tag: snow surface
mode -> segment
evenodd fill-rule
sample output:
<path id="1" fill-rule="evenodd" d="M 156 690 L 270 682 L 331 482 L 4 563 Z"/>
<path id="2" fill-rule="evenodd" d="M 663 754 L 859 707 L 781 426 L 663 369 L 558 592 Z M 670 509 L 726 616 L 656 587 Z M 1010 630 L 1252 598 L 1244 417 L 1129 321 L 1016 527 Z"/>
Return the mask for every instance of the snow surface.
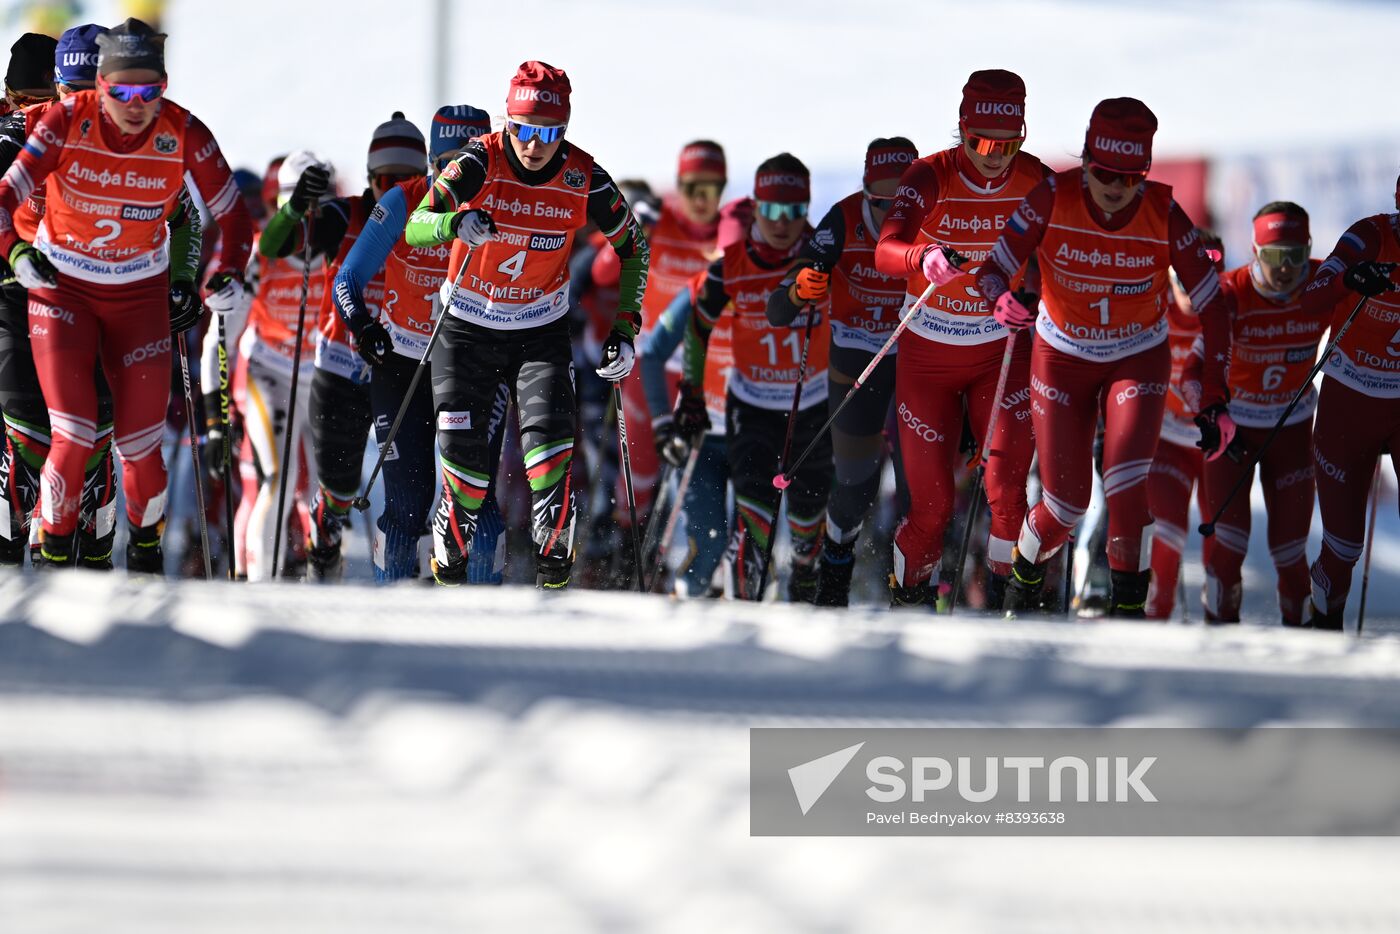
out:
<path id="1" fill-rule="evenodd" d="M 747 729 L 757 725 L 1400 725 L 1400 636 L 1343 636 L 1248 625 L 1224 630 L 1158 624 L 1019 622 L 699 603 L 582 591 L 550 596 L 522 589 L 141 583 L 77 574 L 0 577 L 0 927 L 6 934 L 210 932 L 699 931 L 1379 931 L 1400 929 L 1400 896 L 1390 881 L 1400 846 L 1388 839 L 760 839 L 748 837 Z"/>

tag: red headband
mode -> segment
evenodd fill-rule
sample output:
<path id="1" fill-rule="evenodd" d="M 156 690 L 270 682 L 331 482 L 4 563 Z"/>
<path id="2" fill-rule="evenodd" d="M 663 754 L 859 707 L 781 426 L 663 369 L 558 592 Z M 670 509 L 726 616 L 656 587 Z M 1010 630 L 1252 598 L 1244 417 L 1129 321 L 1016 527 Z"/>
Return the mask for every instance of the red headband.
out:
<path id="1" fill-rule="evenodd" d="M 777 170 L 758 173 L 755 180 L 754 195 L 756 201 L 763 202 L 794 203 L 805 203 L 810 201 L 810 180 L 808 174 Z"/>
<path id="2" fill-rule="evenodd" d="M 907 168 L 917 157 L 917 153 L 912 147 L 900 146 L 887 146 L 867 150 L 863 181 L 867 189 L 872 183 L 892 179 L 898 180 Z"/>
<path id="3" fill-rule="evenodd" d="M 680 154 L 677 173 L 678 177 L 693 173 L 705 172 L 717 174 L 722 177 L 727 177 L 726 157 L 723 150 L 717 146 L 700 143 L 693 143 L 684 147 Z"/>
<path id="4" fill-rule="evenodd" d="M 1253 222 L 1253 236 L 1255 245 L 1264 246 L 1281 242 L 1289 242 L 1305 244 L 1310 242 L 1309 222 L 1307 217 L 1286 213 L 1270 213 L 1255 218 Z"/>

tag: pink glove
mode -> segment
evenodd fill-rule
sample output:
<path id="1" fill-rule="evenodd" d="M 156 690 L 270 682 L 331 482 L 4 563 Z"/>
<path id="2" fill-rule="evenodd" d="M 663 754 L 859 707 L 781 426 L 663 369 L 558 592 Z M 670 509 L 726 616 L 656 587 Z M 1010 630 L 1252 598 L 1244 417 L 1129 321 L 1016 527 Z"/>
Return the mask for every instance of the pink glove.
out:
<path id="1" fill-rule="evenodd" d="M 926 249 L 921 260 L 921 270 L 925 278 L 931 283 L 937 286 L 946 285 L 963 273 L 950 262 L 945 251 L 942 247 L 935 245 Z"/>
<path id="2" fill-rule="evenodd" d="M 1229 452 L 1237 432 L 1236 424 L 1228 413 L 1225 403 L 1216 403 L 1195 417 L 1194 421 L 1201 431 L 1201 440 L 1196 443 L 1205 456 L 1206 462 L 1212 462 Z M 1232 458 L 1238 460 L 1239 454 L 1232 454 Z"/>
<path id="3" fill-rule="evenodd" d="M 1025 330 L 1033 325 L 1036 319 L 1036 313 L 1024 305 L 1011 290 L 1002 294 L 997 300 L 994 307 L 994 316 L 999 323 L 1010 330 L 1015 331 Z"/>

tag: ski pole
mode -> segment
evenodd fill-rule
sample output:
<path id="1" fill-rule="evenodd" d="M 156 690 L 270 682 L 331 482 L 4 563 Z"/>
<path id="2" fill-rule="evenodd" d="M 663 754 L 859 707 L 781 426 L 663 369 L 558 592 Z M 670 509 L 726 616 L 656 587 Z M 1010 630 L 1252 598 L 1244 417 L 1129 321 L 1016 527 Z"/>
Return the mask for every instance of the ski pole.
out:
<path id="1" fill-rule="evenodd" d="M 987 464 L 991 455 L 992 441 L 997 424 L 1015 348 L 1017 332 L 1013 331 L 1007 337 L 991 410 L 980 450 L 960 548 L 958 553 L 948 613 L 953 615 L 959 597 L 967 552 L 983 492 Z M 1039 302 L 1028 295 L 1023 294 L 1017 297 L 1030 308 L 1029 302 Z"/>
<path id="2" fill-rule="evenodd" d="M 192 389 L 191 370 L 188 358 L 188 347 L 185 332 L 177 334 L 177 348 L 180 364 L 184 395 L 185 410 L 194 476 L 194 485 L 205 576 L 205 580 L 212 580 L 212 560 L 210 552 L 207 517 L 205 509 L 204 479 L 199 452 L 198 431 L 196 424 L 196 413 Z"/>
<path id="3" fill-rule="evenodd" d="M 803 464 L 846 406 L 874 371 L 882 359 L 887 355 L 914 317 L 927 303 L 937 286 L 931 283 L 905 313 L 900 322 L 854 382 L 840 404 L 818 431 L 813 439 L 788 468 L 774 477 L 773 484 L 778 489 L 784 489 L 791 483 L 791 474 Z M 968 260 L 949 247 L 943 247 L 951 263 L 960 268 Z"/>
<path id="4" fill-rule="evenodd" d="M 703 439 L 692 448 L 676 490 L 675 496 L 661 537 L 657 545 L 657 555 L 652 575 L 648 582 L 647 591 L 653 592 L 664 570 L 666 554 L 673 539 L 684 504 L 684 498 L 699 460 Z"/>
<path id="5" fill-rule="evenodd" d="M 769 567 L 775 544 L 780 516 L 784 491 L 790 483 L 790 479 L 779 486 L 776 479 L 788 477 L 787 467 L 804 385 L 812 329 L 819 312 L 815 305 L 809 304 L 807 308 L 807 318 L 802 349 L 785 438 L 779 462 L 779 472 L 774 481 L 774 485 L 778 490 L 778 499 L 774 509 L 767 542 L 762 559 L 759 585 L 756 600 L 762 601 L 769 573 Z M 827 430 L 825 425 L 808 447 L 809 451 Z"/>
<path id="6" fill-rule="evenodd" d="M 614 381 L 612 385 L 612 394 L 616 417 L 619 454 L 631 526 L 630 536 L 633 553 L 636 580 L 639 592 L 646 593 L 642 560 L 641 538 L 637 526 L 636 504 L 628 446 L 624 407 L 620 382 Z"/>
<path id="7" fill-rule="evenodd" d="M 1364 623 L 1366 609 L 1372 549 L 1375 531 L 1380 490 L 1381 466 L 1378 458 L 1370 493 L 1371 503 L 1363 566 L 1363 571 L 1358 612 L 1357 635 L 1361 634 Z"/>
<path id="8" fill-rule="evenodd" d="M 447 309 L 469 264 L 472 254 L 469 250 L 451 284 L 451 289 L 435 324 L 427 344 L 410 380 L 407 390 L 384 442 L 380 446 L 374 467 L 361 495 L 353 501 L 354 508 L 362 512 L 370 507 L 369 495 L 385 461 L 388 452 L 399 430 L 423 373 L 429 363 L 443 324 L 449 314 Z"/>
<path id="9" fill-rule="evenodd" d="M 1198 530 L 1204 538 L 1213 535 L 1217 523 L 1233 499 L 1248 482 L 1252 482 L 1254 470 L 1271 444 L 1275 439 L 1299 402 L 1312 387 L 1313 381 L 1330 357 L 1333 351 L 1367 302 L 1368 297 L 1363 295 L 1333 336 L 1260 447 L 1251 457 L 1248 463 L 1241 471 L 1235 483 L 1209 520 L 1200 524 Z"/>
<path id="10" fill-rule="evenodd" d="M 224 434 L 222 457 L 225 513 L 227 577 L 231 581 L 236 579 L 235 540 L 235 524 L 231 451 L 232 443 L 230 392 L 230 379 L 226 341 L 226 327 L 223 315 L 216 315 L 218 331 L 218 360 L 219 372 L 220 416 Z"/>
<path id="11" fill-rule="evenodd" d="M 671 481 L 675 468 L 668 462 L 664 462 L 656 487 L 656 494 L 646 524 L 645 535 L 642 544 L 642 558 L 648 560 L 656 547 L 662 523 L 660 517 L 669 504 L 671 492 Z M 644 580 L 649 580 L 651 576 L 644 569 L 638 572 Z"/>
<path id="12" fill-rule="evenodd" d="M 304 217 L 302 221 L 303 247 L 303 268 L 301 294 L 287 413 L 286 433 L 280 467 L 279 490 L 273 549 L 272 580 L 278 579 L 280 550 L 285 533 L 284 525 L 286 492 L 291 469 L 293 438 L 297 428 L 296 403 L 304 334 L 306 310 L 309 298 L 309 284 L 312 247 L 309 221 Z"/>

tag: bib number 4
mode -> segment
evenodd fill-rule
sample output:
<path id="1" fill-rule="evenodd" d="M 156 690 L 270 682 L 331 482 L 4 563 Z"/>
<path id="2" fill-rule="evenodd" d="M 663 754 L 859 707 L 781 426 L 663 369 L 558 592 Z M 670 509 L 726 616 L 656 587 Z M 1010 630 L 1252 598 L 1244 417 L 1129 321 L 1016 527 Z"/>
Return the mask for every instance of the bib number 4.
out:
<path id="1" fill-rule="evenodd" d="M 512 282 L 516 281 L 522 274 L 527 255 L 527 250 L 521 250 L 499 264 L 496 271 L 508 275 Z"/>

